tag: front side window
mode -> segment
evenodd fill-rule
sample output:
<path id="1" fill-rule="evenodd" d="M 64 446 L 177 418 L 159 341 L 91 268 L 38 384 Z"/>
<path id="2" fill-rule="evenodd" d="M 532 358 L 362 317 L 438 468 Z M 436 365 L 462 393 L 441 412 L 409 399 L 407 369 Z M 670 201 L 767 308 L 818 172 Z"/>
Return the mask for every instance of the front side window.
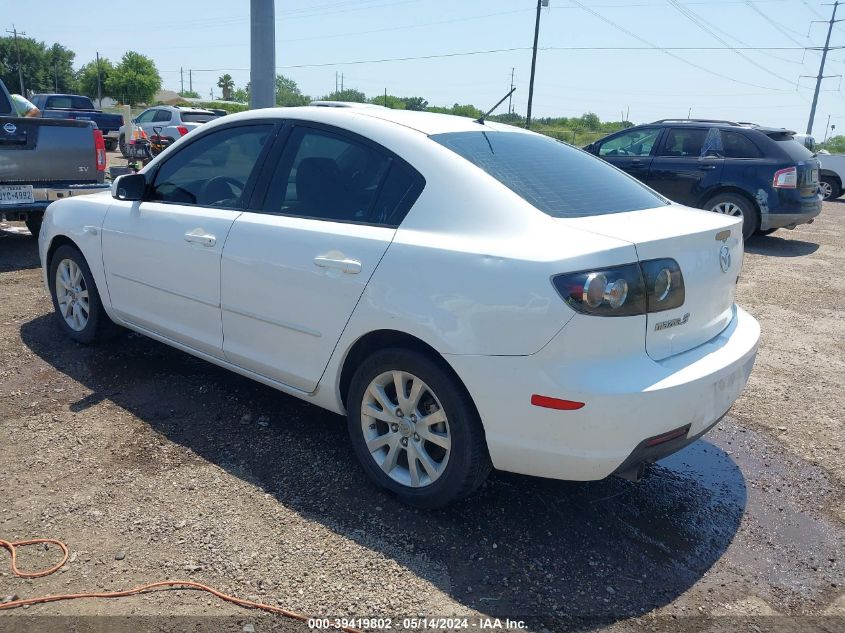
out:
<path id="1" fill-rule="evenodd" d="M 153 118 L 158 110 L 153 109 L 142 112 L 136 119 L 136 123 L 146 123 L 151 122 Z"/>
<path id="2" fill-rule="evenodd" d="M 697 158 L 702 156 L 703 152 L 710 130 L 698 128 L 674 128 L 669 130 L 662 150 L 659 155 L 666 157 Z"/>
<path id="3" fill-rule="evenodd" d="M 648 128 L 646 129 L 639 129 L 624 133 L 605 142 L 600 146 L 599 153 L 600 156 L 646 156 L 650 155 L 655 142 L 658 137 L 660 132 L 660 128 Z"/>
<path id="4" fill-rule="evenodd" d="M 297 126 L 291 134 L 287 147 L 274 173 L 264 206 L 264 211 L 334 221 L 380 223 L 375 215 L 384 213 L 375 209 L 375 202 L 392 161 L 386 154 L 370 146 L 331 132 Z"/>
<path id="5" fill-rule="evenodd" d="M 541 135 L 515 132 L 474 131 L 431 135 L 431 139 L 439 143 L 480 168 L 541 211 L 554 217 L 585 217 L 652 208 L 669 204 L 666 200 L 640 182 L 602 160 L 566 144 Z"/>
<path id="6" fill-rule="evenodd" d="M 205 206 L 242 208 L 245 203 L 243 196 L 249 178 L 264 147 L 272 138 L 273 124 L 234 127 L 215 131 L 197 138 L 170 158 L 158 169 L 147 200 Z"/>

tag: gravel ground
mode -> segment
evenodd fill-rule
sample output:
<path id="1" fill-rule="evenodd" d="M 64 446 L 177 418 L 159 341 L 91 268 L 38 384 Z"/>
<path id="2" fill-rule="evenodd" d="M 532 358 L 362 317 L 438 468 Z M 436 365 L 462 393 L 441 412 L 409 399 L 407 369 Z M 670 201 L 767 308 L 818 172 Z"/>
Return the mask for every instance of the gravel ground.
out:
<path id="1" fill-rule="evenodd" d="M 429 615 L 526 619 L 529 630 L 559 631 L 571 624 L 629 632 L 688 621 L 685 616 L 724 616 L 732 629 L 740 616 L 784 615 L 801 618 L 772 620 L 833 631 L 845 620 L 811 620 L 810 616 L 845 616 L 845 433 L 845 318 L 839 303 L 845 292 L 845 203 L 833 202 L 815 223 L 750 242 L 737 300 L 761 321 L 764 339 L 748 388 L 718 428 L 704 439 L 655 466 L 639 485 L 616 479 L 587 483 L 554 482 L 498 473 L 472 499 L 443 511 L 427 512 L 406 508 L 372 487 L 354 461 L 341 418 L 134 334 L 92 347 L 82 347 L 61 336 L 42 282 L 35 241 L 24 235 L 0 232 L 0 539 L 57 538 L 69 544 L 72 559 L 58 574 L 34 580 L 17 579 L 0 560 L 0 597 L 122 589 L 164 579 L 191 579 L 236 595 L 319 616 L 394 616 Z M 125 630 L 209 630 L 214 622 L 223 630 L 304 630 L 308 627 L 242 610 L 198 592 L 168 591 L 111 601 L 76 601 L 17 609 L 0 618 L 0 631 L 67 629 L 60 615 L 158 616 L 141 627 L 137 619 Z M 39 547 L 20 552 L 23 568 L 50 566 L 59 553 Z M 220 616 L 209 620 L 178 619 L 173 616 Z"/>

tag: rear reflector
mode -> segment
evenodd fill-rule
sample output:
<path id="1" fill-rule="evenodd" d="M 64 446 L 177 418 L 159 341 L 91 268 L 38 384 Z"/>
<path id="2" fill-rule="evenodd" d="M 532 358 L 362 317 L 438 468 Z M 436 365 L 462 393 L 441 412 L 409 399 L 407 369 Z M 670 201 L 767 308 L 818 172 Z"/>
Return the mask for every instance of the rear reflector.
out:
<path id="1" fill-rule="evenodd" d="M 665 443 L 678 438 L 686 436 L 689 427 L 684 427 L 667 433 L 662 435 L 656 436 L 650 439 L 645 442 L 646 446 L 654 446 Z"/>
<path id="2" fill-rule="evenodd" d="M 566 400 L 535 394 L 531 395 L 531 405 L 558 410 L 577 410 L 585 406 L 585 403 L 581 402 Z"/>

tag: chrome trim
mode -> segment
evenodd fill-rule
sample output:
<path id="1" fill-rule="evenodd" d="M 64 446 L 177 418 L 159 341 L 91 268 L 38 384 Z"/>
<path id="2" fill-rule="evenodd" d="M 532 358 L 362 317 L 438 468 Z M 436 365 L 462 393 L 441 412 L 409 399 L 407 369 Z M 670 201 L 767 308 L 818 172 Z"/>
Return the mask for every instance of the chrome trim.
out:
<path id="1" fill-rule="evenodd" d="M 235 308 L 224 304 L 221 310 L 234 314 L 276 326 L 306 334 L 318 338 L 322 336 L 321 332 L 307 327 L 267 317 L 262 316 Z"/>

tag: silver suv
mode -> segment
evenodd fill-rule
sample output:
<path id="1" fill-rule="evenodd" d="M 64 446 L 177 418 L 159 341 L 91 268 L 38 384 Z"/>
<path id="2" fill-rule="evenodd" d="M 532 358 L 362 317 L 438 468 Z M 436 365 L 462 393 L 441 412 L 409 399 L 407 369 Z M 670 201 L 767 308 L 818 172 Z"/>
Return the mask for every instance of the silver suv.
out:
<path id="1" fill-rule="evenodd" d="M 155 106 L 145 110 L 133 120 L 134 124 L 142 129 L 149 137 L 158 134 L 165 138 L 175 141 L 200 125 L 216 118 L 218 115 L 209 110 L 198 108 L 174 106 Z M 119 148 L 124 157 L 128 156 L 125 145 L 125 126 L 121 126 L 119 132 Z"/>

